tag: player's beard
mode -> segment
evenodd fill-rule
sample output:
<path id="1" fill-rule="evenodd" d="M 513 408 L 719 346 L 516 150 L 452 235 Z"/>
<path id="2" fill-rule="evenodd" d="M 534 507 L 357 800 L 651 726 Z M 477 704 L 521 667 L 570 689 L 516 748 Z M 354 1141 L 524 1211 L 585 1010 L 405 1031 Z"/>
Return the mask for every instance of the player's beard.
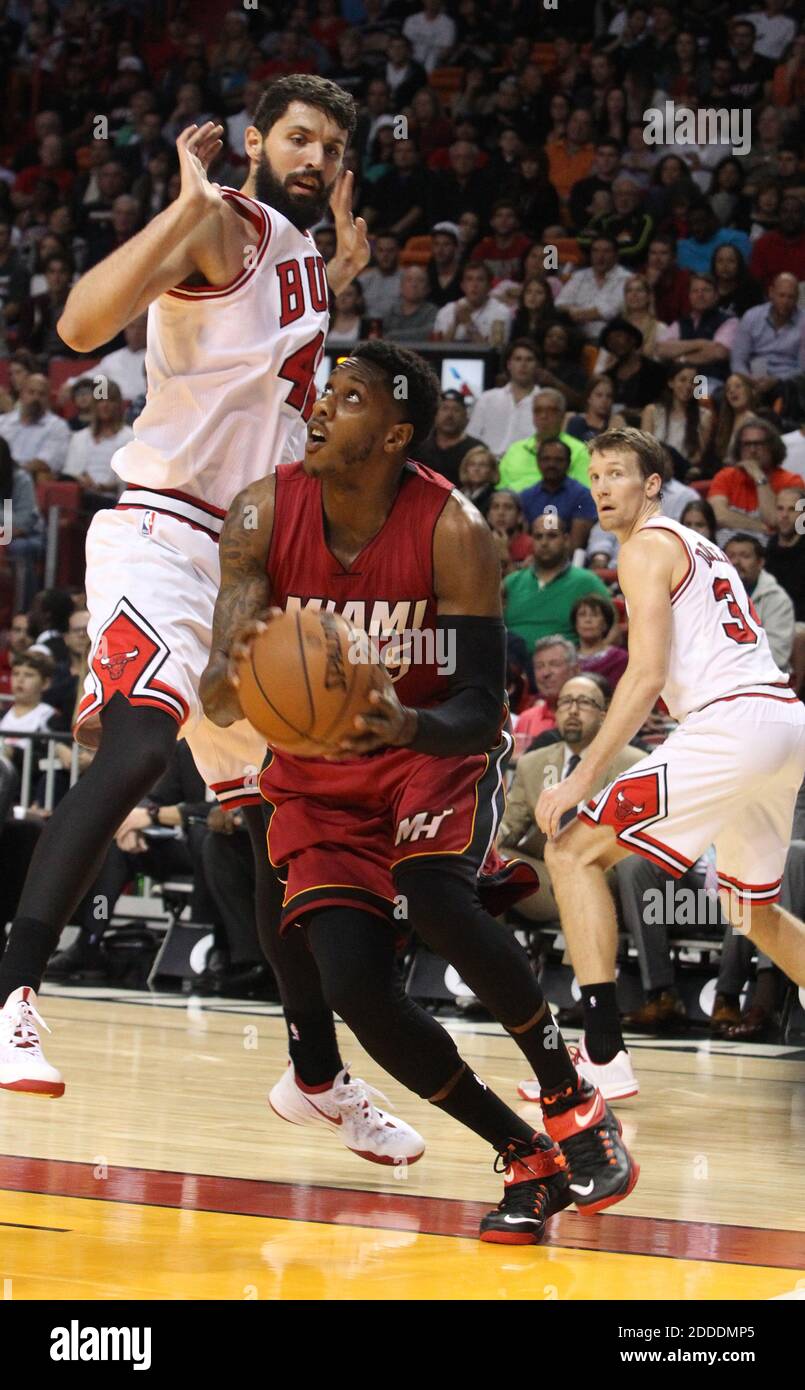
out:
<path id="1" fill-rule="evenodd" d="M 263 148 L 260 162 L 255 174 L 255 195 L 258 200 L 273 208 L 287 218 L 298 230 L 303 231 L 320 221 L 327 209 L 332 186 L 322 187 L 319 193 L 300 197 L 291 193 L 290 186 L 300 173 L 291 174 L 284 182 L 277 177 Z"/>

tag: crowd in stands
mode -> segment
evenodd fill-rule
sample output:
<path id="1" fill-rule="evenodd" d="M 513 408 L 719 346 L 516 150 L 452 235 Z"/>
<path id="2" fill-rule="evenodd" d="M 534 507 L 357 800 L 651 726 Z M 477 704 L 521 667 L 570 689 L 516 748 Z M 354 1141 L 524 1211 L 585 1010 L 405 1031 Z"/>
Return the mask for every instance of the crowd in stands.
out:
<path id="1" fill-rule="evenodd" d="M 338 346 L 372 335 L 410 344 L 473 344 L 496 354 L 496 384 L 480 393 L 447 389 L 419 460 L 448 477 L 484 513 L 500 550 L 509 651 L 509 694 L 522 769 L 533 741 L 563 734 L 562 690 L 572 681 L 572 719 L 597 718 L 626 663 L 627 619 L 616 583 L 617 542 L 598 525 L 588 483 L 589 442 L 604 429 L 625 423 L 648 429 L 667 446 L 663 511 L 727 548 L 766 628 L 776 661 L 801 695 L 805 689 L 805 31 L 794 0 L 591 0 L 568 15 L 525 0 L 266 0 L 256 7 L 107 0 L 4 0 L 0 5 L 0 79 L 12 98 L 0 119 L 0 503 L 12 501 L 12 539 L 0 548 L 0 604 L 18 663 L 23 620 L 42 585 L 47 511 L 55 484 L 68 482 L 79 534 L 98 508 L 113 505 L 122 486 L 110 463 L 129 436 L 144 395 L 145 315 L 90 355 L 72 352 L 59 338 L 57 322 L 72 284 L 178 196 L 177 136 L 188 124 L 214 118 L 224 125 L 224 145 L 210 176 L 236 188 L 247 175 L 242 141 L 265 83 L 294 72 L 328 75 L 356 97 L 360 118 L 345 161 L 356 179 L 354 205 L 370 228 L 372 263 L 331 305 L 331 342 Z M 644 114 L 671 103 L 700 114 L 719 109 L 741 116 L 751 135 L 740 151 L 728 133 L 650 143 Z M 83 583 L 80 545 L 62 551 L 58 582 L 76 591 Z M 672 722 L 660 707 L 639 734 L 640 748 L 665 738 Z M 24 679 L 35 721 L 49 673 L 27 666 Z M 325 261 L 336 251 L 329 220 L 312 230 Z M 70 722 L 64 690 L 59 714 Z"/>

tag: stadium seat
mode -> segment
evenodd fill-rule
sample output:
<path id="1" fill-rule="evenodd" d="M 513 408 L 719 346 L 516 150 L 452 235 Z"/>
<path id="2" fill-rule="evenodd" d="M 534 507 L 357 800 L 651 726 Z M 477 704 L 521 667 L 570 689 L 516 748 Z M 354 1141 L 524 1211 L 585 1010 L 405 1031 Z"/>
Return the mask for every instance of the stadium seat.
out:
<path id="1" fill-rule="evenodd" d="M 73 377 L 91 375 L 101 359 L 87 359 L 65 358 L 52 358 L 48 366 L 48 378 L 50 386 L 52 402 L 56 402 L 60 390 L 66 381 Z"/>
<path id="2" fill-rule="evenodd" d="M 58 531 L 58 554 L 55 581 L 58 587 L 67 587 L 79 583 L 83 574 L 86 527 L 82 514 L 80 485 L 73 481 L 47 480 L 36 484 L 37 501 L 44 518 L 54 505 L 60 508 Z"/>
<path id="3" fill-rule="evenodd" d="M 408 238 L 400 255 L 400 265 L 426 265 L 431 258 L 432 250 L 432 239 L 430 235 L 416 236 Z"/>

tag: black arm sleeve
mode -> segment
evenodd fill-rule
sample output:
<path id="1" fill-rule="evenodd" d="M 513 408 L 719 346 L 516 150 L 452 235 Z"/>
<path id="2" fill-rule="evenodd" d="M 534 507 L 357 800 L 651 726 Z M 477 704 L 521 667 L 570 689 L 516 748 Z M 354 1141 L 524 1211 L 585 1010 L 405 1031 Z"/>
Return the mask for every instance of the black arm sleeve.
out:
<path id="1" fill-rule="evenodd" d="M 417 731 L 409 746 L 412 750 L 436 756 L 459 756 L 486 752 L 496 745 L 507 712 L 505 700 L 506 642 L 505 626 L 501 619 L 450 615 L 437 618 L 437 629 L 446 635 L 438 653 L 447 653 L 455 667 L 451 675 L 443 677 L 449 684 L 449 693 L 444 702 L 433 708 L 416 710 Z"/>

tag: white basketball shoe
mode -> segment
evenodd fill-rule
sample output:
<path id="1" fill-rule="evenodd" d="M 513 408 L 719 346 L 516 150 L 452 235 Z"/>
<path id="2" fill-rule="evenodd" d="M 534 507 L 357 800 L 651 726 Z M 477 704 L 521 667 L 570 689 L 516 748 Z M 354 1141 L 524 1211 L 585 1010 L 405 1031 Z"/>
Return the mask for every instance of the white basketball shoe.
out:
<path id="1" fill-rule="evenodd" d="M 55 1098 L 64 1095 L 65 1085 L 60 1073 L 44 1058 L 36 1023 L 49 1032 L 49 1028 L 36 1009 L 36 994 L 31 987 L 20 987 L 10 995 L 0 1013 L 0 1089 L 45 1096 Z"/>
<path id="2" fill-rule="evenodd" d="M 600 1091 L 607 1102 L 625 1099 L 639 1094 L 639 1084 L 634 1072 L 629 1052 L 623 1049 L 607 1064 L 596 1064 L 590 1060 L 583 1034 L 578 1045 L 569 1047 L 569 1054 L 580 1075 Z M 535 1078 L 520 1083 L 517 1089 L 519 1095 L 523 1100 L 540 1103 L 540 1084 Z"/>
<path id="3" fill-rule="evenodd" d="M 270 1092 L 269 1105 L 280 1118 L 298 1125 L 323 1125 L 337 1133 L 344 1145 L 359 1156 L 372 1162 L 389 1165 L 411 1164 L 419 1160 L 426 1149 L 423 1138 L 407 1123 L 377 1108 L 370 1098 L 370 1094 L 386 1099 L 382 1094 L 361 1080 L 350 1076 L 346 1067 L 337 1075 L 328 1090 L 306 1091 L 298 1084 L 293 1066 L 290 1062 L 283 1075 Z"/>

